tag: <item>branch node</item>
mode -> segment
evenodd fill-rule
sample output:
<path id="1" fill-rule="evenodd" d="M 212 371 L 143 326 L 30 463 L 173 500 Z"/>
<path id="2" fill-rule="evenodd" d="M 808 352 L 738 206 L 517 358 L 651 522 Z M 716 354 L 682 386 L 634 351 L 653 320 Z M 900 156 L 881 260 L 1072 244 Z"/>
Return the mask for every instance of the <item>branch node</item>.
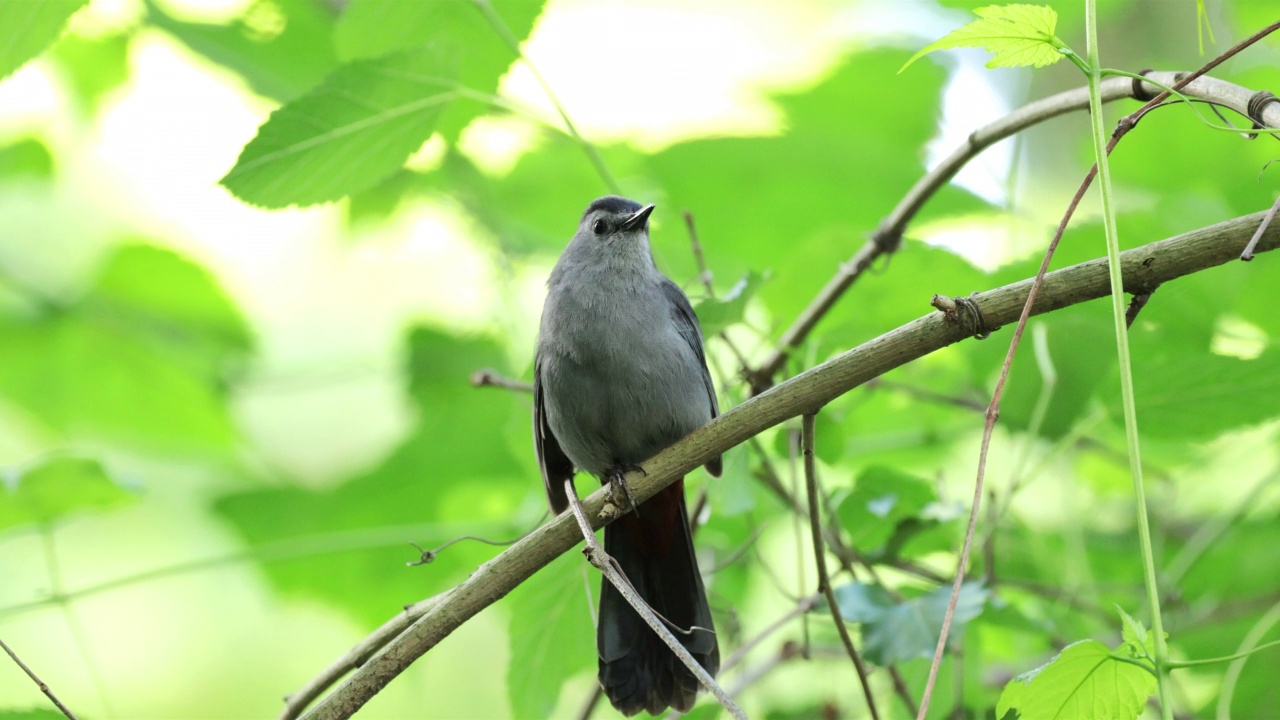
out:
<path id="1" fill-rule="evenodd" d="M 1126 310 L 1126 327 L 1131 327 L 1140 311 L 1145 307 L 1158 286 L 1157 285 L 1142 292 L 1134 294 Z"/>
<path id="2" fill-rule="evenodd" d="M 1139 76 L 1132 79 L 1132 89 L 1131 94 L 1134 99 L 1144 102 L 1148 102 L 1156 96 L 1148 92 L 1143 87 L 1143 79 L 1149 73 L 1154 71 L 1154 68 L 1146 68 L 1141 70 L 1135 75 Z"/>
<path id="3" fill-rule="evenodd" d="M 901 247 L 902 239 L 902 231 L 882 228 L 875 231 L 872 235 L 871 239 L 881 254 L 890 255 L 894 253 Z"/>
<path id="4" fill-rule="evenodd" d="M 935 294 L 931 300 L 931 305 L 941 311 L 949 322 L 966 322 L 975 339 L 982 340 L 990 336 L 993 328 L 988 327 L 980 308 L 974 299 L 967 297 L 949 297 Z"/>
<path id="5" fill-rule="evenodd" d="M 1253 125 L 1252 129 L 1257 130 L 1267 127 L 1262 118 L 1263 111 L 1268 104 L 1273 103 L 1280 103 L 1280 99 L 1269 91 L 1263 90 L 1255 93 L 1250 97 L 1247 103 L 1247 116 L 1252 120 Z M 1257 134 L 1251 134 L 1248 136 L 1251 140 L 1256 138 Z"/>

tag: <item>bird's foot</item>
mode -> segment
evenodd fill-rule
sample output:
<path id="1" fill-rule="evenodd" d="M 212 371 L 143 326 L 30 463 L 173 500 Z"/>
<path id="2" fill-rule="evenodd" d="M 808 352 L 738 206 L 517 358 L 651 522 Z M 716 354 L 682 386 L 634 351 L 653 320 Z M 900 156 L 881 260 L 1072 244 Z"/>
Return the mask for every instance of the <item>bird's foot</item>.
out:
<path id="1" fill-rule="evenodd" d="M 638 506 L 633 497 L 626 479 L 626 473 L 635 470 L 647 474 L 640 465 L 618 465 L 608 470 L 605 478 L 609 487 L 609 501 L 623 514 L 633 512 L 639 515 Z"/>

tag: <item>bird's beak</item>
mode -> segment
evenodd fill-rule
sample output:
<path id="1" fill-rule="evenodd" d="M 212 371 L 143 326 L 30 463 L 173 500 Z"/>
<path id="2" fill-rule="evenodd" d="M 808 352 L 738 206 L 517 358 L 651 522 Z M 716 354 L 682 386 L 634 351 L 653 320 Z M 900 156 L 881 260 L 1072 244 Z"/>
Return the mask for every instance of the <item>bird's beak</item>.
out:
<path id="1" fill-rule="evenodd" d="M 620 226 L 620 230 L 629 231 L 646 225 L 649 216 L 655 208 L 655 204 L 649 204 L 638 211 L 624 221 Z"/>

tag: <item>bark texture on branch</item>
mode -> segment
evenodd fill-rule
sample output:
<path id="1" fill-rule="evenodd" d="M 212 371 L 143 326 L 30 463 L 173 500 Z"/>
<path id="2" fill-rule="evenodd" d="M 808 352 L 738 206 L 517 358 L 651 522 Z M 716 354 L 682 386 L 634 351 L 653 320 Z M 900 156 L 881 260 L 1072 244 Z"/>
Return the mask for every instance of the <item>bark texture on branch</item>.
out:
<path id="1" fill-rule="evenodd" d="M 933 312 L 873 339 L 784 382 L 734 408 L 643 464 L 645 473 L 633 472 L 626 477 L 636 501 L 640 503 L 705 462 L 768 428 L 799 415 L 815 412 L 835 398 L 890 370 L 969 337 L 983 329 L 973 324 L 974 314 Z M 385 685 L 472 616 L 498 600 L 555 558 L 583 541 L 573 517 L 567 513 L 556 518 L 477 569 L 464 583 L 443 595 L 436 606 L 320 702 L 304 717 L 317 720 L 349 717 Z M 1237 259 L 1265 215 L 1261 211 L 1127 251 L 1121 255 L 1126 292 L 1140 293 L 1177 278 Z M 1105 257 L 1048 273 L 1032 311 L 1036 315 L 1109 295 L 1109 277 Z M 988 331 L 1017 321 L 1033 280 L 1029 279 L 964 298 L 976 306 Z M 599 528 L 605 492 L 597 491 L 582 502 L 588 518 Z M 1272 225 L 1260 240 L 1257 253 L 1280 247 L 1280 225 Z M 922 308 L 930 302 L 927 291 L 921 294 Z"/>

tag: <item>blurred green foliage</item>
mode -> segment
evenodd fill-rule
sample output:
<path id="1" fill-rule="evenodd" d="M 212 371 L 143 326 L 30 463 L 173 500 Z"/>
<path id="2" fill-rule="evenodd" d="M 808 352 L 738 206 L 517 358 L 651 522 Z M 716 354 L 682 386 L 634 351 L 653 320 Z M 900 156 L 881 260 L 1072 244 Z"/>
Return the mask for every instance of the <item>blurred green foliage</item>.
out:
<path id="1" fill-rule="evenodd" d="M 0 630 L 83 717 L 259 717 L 404 606 L 451 589 L 541 518 L 545 503 L 531 446 L 527 393 L 470 385 L 477 369 L 527 379 L 535 314 L 522 287 L 540 284 L 586 203 L 609 190 L 574 137 L 486 101 L 517 61 L 503 34 L 522 42 L 545 12 L 541 1 L 256 0 L 224 19 L 194 17 L 181 3 L 146 0 L 133 18 L 105 29 L 59 32 L 79 3 L 0 1 L 0 77 L 34 56 L 67 94 L 65 123 L 0 134 L 0 282 Z M 748 396 L 727 338 L 754 364 L 923 173 L 924 148 L 938 133 L 949 67 L 925 62 L 896 74 L 912 50 L 851 42 L 820 76 L 769 93 L 781 121 L 776 134 L 724 136 L 706 132 L 648 150 L 618 140 L 596 150 L 627 193 L 656 202 L 654 256 L 697 302 L 725 409 Z M 971 571 L 929 717 L 992 717 L 1006 682 L 1065 651 L 1099 661 L 1121 638 L 1113 604 L 1141 619 L 1142 591 L 1120 416 L 1111 320 L 1097 302 L 1036 319 L 1046 340 L 1040 357 L 1024 342 L 1002 407 Z M 1280 268 L 1266 253 L 1252 263 L 1218 267 L 1159 288 L 1131 330 L 1139 409 L 1171 648 L 1180 659 L 1230 655 L 1278 600 L 1279 536 Z M 972 485 L 984 408 L 1010 338 L 1007 331 L 940 351 L 834 401 L 817 416 L 817 451 L 832 529 L 865 565 L 835 575 L 839 606 L 876 671 L 871 682 L 886 717 L 908 717 L 883 667 L 892 664 L 918 700 L 946 599 Z M 339 211 L 311 210 L 337 238 L 269 279 L 274 295 L 248 292 L 258 265 L 312 238 L 279 240 L 266 212 L 224 243 L 251 258 L 238 267 L 191 239 L 182 219 L 132 198 L 129 178 L 85 169 L 96 137 L 120 129 L 115 103 L 139 72 L 139 52 L 160 42 L 278 108 L 207 176 L 249 204 L 280 208 L 336 201 Z M 963 295 L 1028 277 L 1089 156 L 1084 118 L 1067 116 L 1025 132 L 1004 199 L 949 186 L 927 204 L 898 253 L 877 262 L 822 321 L 785 370 L 795 373 L 926 313 L 931 294 Z M 579 712 L 595 682 L 591 602 L 598 580 L 569 552 L 436 648 L 362 712 L 362 717 L 564 717 Z M 697 543 L 726 658 L 815 591 L 807 529 L 760 477 L 796 492 L 790 424 L 726 453 L 723 478 L 688 477 L 689 492 L 710 498 Z M 1115 153 L 1121 240 L 1130 247 L 1266 207 L 1275 199 L 1274 143 L 1207 130 L 1182 107 L 1153 112 Z M 770 634 L 724 677 L 754 717 L 865 716 L 825 607 Z M 454 303 L 429 313 L 388 285 L 353 290 L 317 269 L 334 253 L 345 270 L 381 253 L 409 266 L 432 242 L 387 244 L 385 236 L 416 233 L 422 219 L 457 218 L 465 236 L 442 244 L 481 259 L 495 288 L 473 288 L 445 262 L 414 281 L 459 302 L 492 296 L 492 317 L 469 321 Z M 1149 2 L 1101 2 L 1104 60 L 1117 68 L 1197 66 L 1194 6 L 1152 14 Z M 322 366 L 366 327 L 385 327 L 388 305 L 399 313 L 384 405 L 361 404 L 338 374 L 290 379 L 289 367 Z M 989 272 L 938 246 L 919 228 L 977 216 L 1033 228 Z M 524 123 L 530 139 L 508 170 L 494 172 L 467 149 L 463 131 L 477 119 Z M 1233 692 L 1234 718 L 1266 717 L 1280 702 L 1273 653 L 1250 661 Z M 1222 697 L 1222 666 L 1173 673 L 1181 712 L 1207 717 Z M 1280 84 L 1273 39 L 1215 73 L 1256 90 Z M 0 720 L 54 717 L 25 677 L 0 671 Z M 1054 267 L 1102 255 L 1101 233 L 1087 214 L 1067 232 Z M 347 459 L 371 405 L 405 416 L 374 451 Z M 1213 15 L 1218 46 L 1256 30 L 1260 4 L 1242 3 Z M 1019 103 L 1080 82 L 1063 66 L 1002 89 Z M 311 273 L 334 314 L 351 309 L 359 322 L 309 316 L 294 282 Z M 693 212 L 716 293 L 706 296 L 678 211 Z M 1059 5 L 1058 35 L 1076 45 L 1082 18 L 1076 3 Z M 444 148 L 428 166 L 405 160 L 434 135 Z M 332 472 L 305 472 L 288 458 L 332 459 Z M 27 35 L 4 18 L 36 7 Z M 422 566 L 410 542 L 439 553 Z M 300 349 L 289 341 L 298 326 L 312 329 Z M 1048 674 L 1011 692 L 1036 693 Z M 715 716 L 705 701 L 690 716 Z"/>

